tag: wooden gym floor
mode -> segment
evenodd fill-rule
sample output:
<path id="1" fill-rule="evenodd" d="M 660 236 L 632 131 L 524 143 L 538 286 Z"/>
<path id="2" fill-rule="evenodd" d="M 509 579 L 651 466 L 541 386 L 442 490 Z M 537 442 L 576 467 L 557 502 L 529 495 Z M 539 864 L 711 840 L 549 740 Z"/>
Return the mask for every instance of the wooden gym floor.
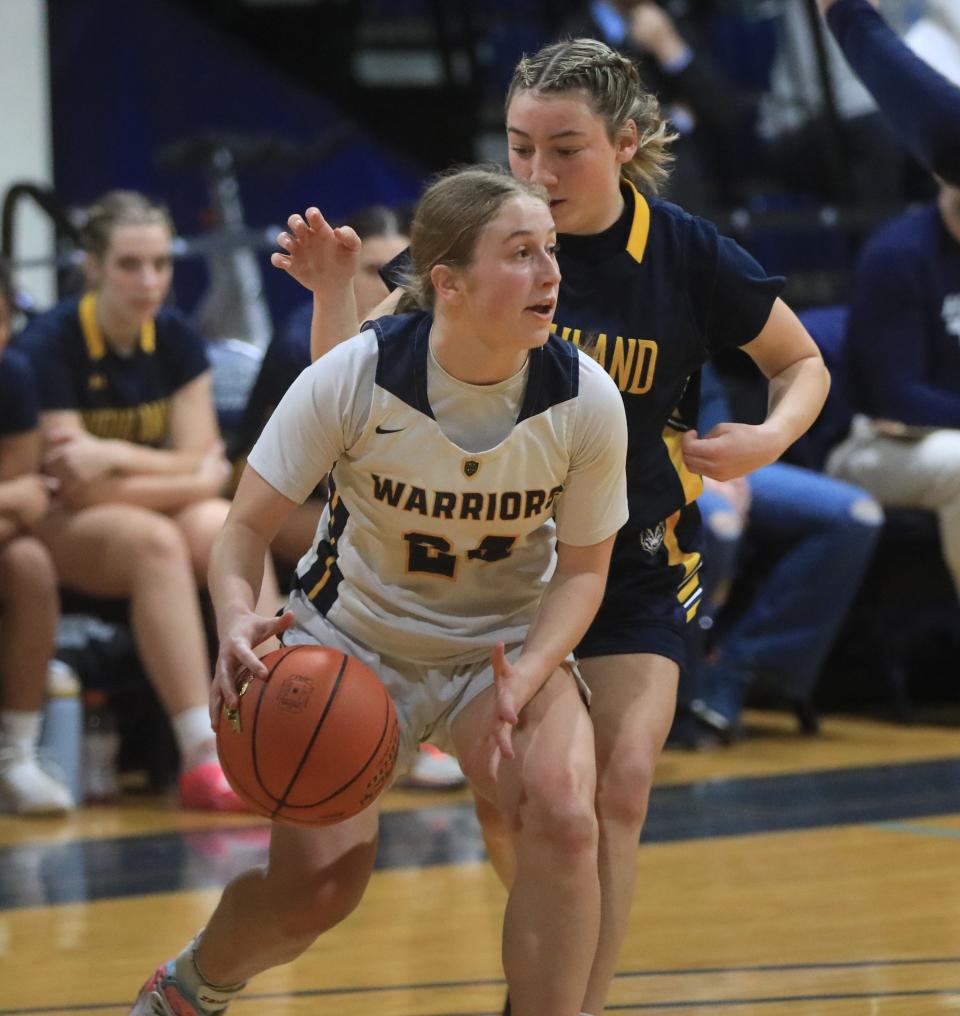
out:
<path id="1" fill-rule="evenodd" d="M 633 921 L 607 1012 L 747 1016 L 900 1016 L 960 1012 L 960 743 L 957 726 L 895 726 L 866 719 L 827 718 L 821 736 L 803 739 L 785 716 L 751 712 L 749 739 L 733 748 L 703 753 L 667 752 L 661 762 L 644 843 L 637 853 L 639 888 Z M 127 795 L 118 806 L 86 809 L 67 820 L 0 821 L 0 1014 L 125 1014 L 141 981 L 202 925 L 226 880 L 263 857 L 267 825 L 251 818 L 184 815 L 168 800 Z M 478 1016 L 500 1012 L 503 995 L 497 936 L 504 895 L 487 863 L 466 794 L 391 792 L 386 803 L 378 870 L 361 908 L 295 964 L 257 977 L 230 1013 L 277 1016 Z"/>

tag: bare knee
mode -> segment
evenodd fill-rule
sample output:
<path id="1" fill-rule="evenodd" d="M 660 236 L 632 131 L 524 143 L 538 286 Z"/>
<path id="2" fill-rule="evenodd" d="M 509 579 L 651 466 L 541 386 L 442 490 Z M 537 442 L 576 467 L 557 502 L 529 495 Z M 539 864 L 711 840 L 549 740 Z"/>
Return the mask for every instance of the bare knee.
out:
<path id="1" fill-rule="evenodd" d="M 526 839 L 546 843 L 570 859 L 596 854 L 598 831 L 592 780 L 578 779 L 574 773 L 556 773 L 546 780 L 540 779 L 535 786 L 524 787 L 515 818 L 518 841 Z"/>
<path id="2" fill-rule="evenodd" d="M 5 603 L 17 599 L 29 599 L 32 603 L 41 600 L 55 600 L 57 595 L 57 580 L 54 568 L 48 552 L 38 540 L 31 536 L 18 536 L 4 544 L 0 549 L 0 597 Z"/>
<path id="3" fill-rule="evenodd" d="M 190 563 L 188 548 L 183 535 L 175 523 L 160 514 L 156 514 L 137 529 L 131 548 L 138 568 L 144 571 L 165 571 L 189 568 Z"/>
<path id="4" fill-rule="evenodd" d="M 607 819 L 641 827 L 646 817 L 656 764 L 656 754 L 642 743 L 633 745 L 629 749 L 616 752 L 603 767 L 598 778 L 597 808 L 602 819 Z"/>
<path id="5" fill-rule="evenodd" d="M 185 540 L 192 567 L 199 580 L 205 582 L 213 542 L 223 525 L 229 511 L 229 502 L 222 499 L 211 499 L 193 505 L 179 514 L 175 520 Z"/>

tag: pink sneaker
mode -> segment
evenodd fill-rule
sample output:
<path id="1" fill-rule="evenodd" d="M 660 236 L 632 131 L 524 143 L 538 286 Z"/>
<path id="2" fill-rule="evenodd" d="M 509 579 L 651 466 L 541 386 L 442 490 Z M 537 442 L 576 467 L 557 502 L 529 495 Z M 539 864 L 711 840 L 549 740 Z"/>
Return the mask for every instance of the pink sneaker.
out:
<path id="1" fill-rule="evenodd" d="M 398 781 L 398 787 L 414 789 L 453 790 L 464 786 L 467 781 L 457 759 L 428 743 L 423 743 L 409 773 Z"/>
<path id="2" fill-rule="evenodd" d="M 173 979 L 167 976 L 167 964 L 160 967 L 142 988 L 128 1016 L 202 1016 L 201 1011 L 184 997 Z"/>
<path id="3" fill-rule="evenodd" d="M 230 812 L 249 812 L 250 808 L 239 798 L 230 786 L 218 761 L 208 761 L 194 766 L 181 773 L 178 783 L 179 799 L 181 806 L 187 809 Z"/>

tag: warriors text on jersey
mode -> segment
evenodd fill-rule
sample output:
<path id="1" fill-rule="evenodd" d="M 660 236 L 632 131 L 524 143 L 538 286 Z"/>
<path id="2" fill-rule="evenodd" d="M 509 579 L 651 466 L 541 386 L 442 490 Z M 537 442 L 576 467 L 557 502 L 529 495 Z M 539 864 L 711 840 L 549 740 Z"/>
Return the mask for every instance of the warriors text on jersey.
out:
<path id="1" fill-rule="evenodd" d="M 581 547 L 598 543 L 615 533 L 626 520 L 624 466 L 626 431 L 622 405 L 614 386 L 593 362 L 553 336 L 544 348 L 531 351 L 522 372 L 499 384 L 475 387 L 446 375 L 429 350 L 429 315 L 415 314 L 384 319 L 312 364 L 290 388 L 249 456 L 248 464 L 280 493 L 299 503 L 332 468 L 333 493 L 320 524 L 314 549 L 300 561 L 293 608 L 303 624 L 318 610 L 349 636 L 381 653 L 427 665 L 466 662 L 488 655 L 494 640 L 522 641 L 553 568 L 555 540 Z"/>

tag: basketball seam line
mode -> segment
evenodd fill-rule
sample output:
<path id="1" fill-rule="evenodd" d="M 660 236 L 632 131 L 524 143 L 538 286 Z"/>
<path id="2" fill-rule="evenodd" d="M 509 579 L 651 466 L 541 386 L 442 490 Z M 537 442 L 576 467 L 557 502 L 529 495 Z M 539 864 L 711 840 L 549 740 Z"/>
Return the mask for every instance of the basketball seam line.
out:
<path id="1" fill-rule="evenodd" d="M 320 800 L 303 805 L 297 805 L 284 801 L 283 806 L 289 809 L 312 809 L 325 804 L 334 799 L 359 780 L 367 771 L 371 763 L 377 756 L 390 731 L 391 730 L 389 704 L 385 714 L 383 729 L 379 738 L 370 755 L 353 777 Z M 384 686 L 384 695 L 389 699 L 389 693 Z M 294 821 L 300 821 L 291 816 L 283 816 Z"/>
<path id="2" fill-rule="evenodd" d="M 253 712 L 250 742 L 254 778 L 259 788 L 270 799 L 276 800 L 270 792 L 261 776 L 256 747 L 256 734 L 260 712 L 266 687 L 275 672 L 284 660 L 296 650 L 299 646 L 282 647 L 282 654 L 272 665 L 263 681 L 264 687 L 257 699 Z"/>

